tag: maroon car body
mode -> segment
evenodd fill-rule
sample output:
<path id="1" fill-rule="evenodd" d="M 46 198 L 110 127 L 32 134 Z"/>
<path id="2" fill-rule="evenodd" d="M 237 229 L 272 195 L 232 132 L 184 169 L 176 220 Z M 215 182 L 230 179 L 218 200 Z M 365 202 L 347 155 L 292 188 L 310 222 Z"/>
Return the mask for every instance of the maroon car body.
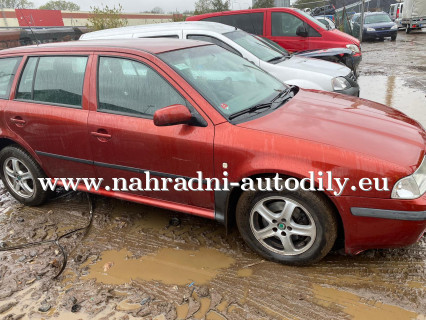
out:
<path id="1" fill-rule="evenodd" d="M 159 176 L 193 177 L 196 171 L 202 171 L 204 176 L 223 178 L 223 163 L 227 164 L 230 181 L 240 181 L 245 177 L 257 177 L 275 173 L 290 177 L 305 178 L 309 171 L 332 171 L 334 177 L 349 177 L 351 181 L 363 178 L 388 178 L 391 189 L 398 180 L 413 173 L 420 165 L 425 156 L 426 133 L 420 125 L 397 110 L 366 100 L 339 94 L 299 89 L 293 98 L 282 107 L 261 117 L 240 123 L 229 121 L 171 67 L 161 59 L 161 53 L 208 45 L 204 42 L 150 39 L 133 40 L 89 41 L 10 49 L 1 52 L 0 59 L 17 56 L 22 57 L 13 80 L 8 98 L 0 100 L 0 148 L 16 143 L 31 155 L 49 177 L 103 177 L 107 183 L 114 177 L 130 178 L 138 175 L 142 169 Z M 99 57 L 118 57 L 143 62 L 164 78 L 174 89 L 192 105 L 205 122 L 205 126 L 193 126 L 186 124 L 155 126 L 153 119 L 98 112 L 97 85 Z M 391 199 L 391 191 L 354 191 L 347 187 L 342 195 L 336 196 L 328 190 L 323 193 L 326 200 L 337 212 L 346 252 L 354 254 L 369 248 L 384 248 L 405 246 L 413 243 L 421 237 L 426 227 L 426 193 L 414 200 Z M 16 99 L 16 94 L 23 69 L 30 56 L 87 56 L 81 109 Z M 235 207 L 241 192 L 234 190 L 230 192 L 199 191 L 195 192 L 115 192 L 102 189 L 92 192 L 214 219 L 230 225 L 235 218 Z M 170 113 L 165 110 L 156 120 L 165 122 Z M 184 119 L 188 115 L 179 108 L 178 119 Z M 376 213 L 390 213 L 386 217 Z M 391 212 L 399 213 L 393 219 Z"/>

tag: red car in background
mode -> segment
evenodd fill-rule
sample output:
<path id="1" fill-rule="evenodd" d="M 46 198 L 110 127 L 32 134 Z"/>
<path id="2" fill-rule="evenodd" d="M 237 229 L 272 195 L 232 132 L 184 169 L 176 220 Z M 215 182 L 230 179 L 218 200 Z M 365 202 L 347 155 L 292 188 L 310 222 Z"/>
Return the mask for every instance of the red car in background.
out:
<path id="1" fill-rule="evenodd" d="M 336 29 L 329 29 L 306 12 L 293 8 L 262 8 L 260 9 L 252 9 L 210 13 L 196 16 L 188 17 L 186 21 L 208 21 L 221 23 L 237 27 L 249 33 L 265 37 L 272 40 L 277 43 L 285 49 L 291 52 L 335 48 L 341 47 L 351 49 L 354 54 L 355 65 L 358 65 L 362 58 L 361 48 L 359 40 L 347 34 Z"/>
<path id="2" fill-rule="evenodd" d="M 101 188 L 90 192 L 214 219 L 230 227 L 235 221 L 243 238 L 252 249 L 267 259 L 289 264 L 306 264 L 316 262 L 325 256 L 339 238 L 344 240 L 346 253 L 356 253 L 369 248 L 397 247 L 412 244 L 422 236 L 426 227 L 426 164 L 425 149 L 426 133 L 420 124 L 396 110 L 374 102 L 340 94 L 288 86 L 241 57 L 221 47 L 200 41 L 131 38 L 127 40 L 83 41 L 51 44 L 2 50 L 0 56 L 0 175 L 7 190 L 19 201 L 28 205 L 39 205 L 48 199 L 49 193 L 42 189 L 39 178 L 104 178 Z M 180 192 L 171 186 L 167 191 L 139 190 L 112 190 L 114 178 L 145 180 L 147 171 L 151 177 L 186 180 L 197 176 L 197 171 L 202 172 L 204 178 L 228 179 L 234 188 Z M 332 172 L 334 178 L 351 179 L 339 197 L 332 190 L 340 190 L 335 179 L 326 190 L 299 190 L 245 191 L 240 187 L 244 178 L 263 181 L 277 173 L 285 181 L 298 181 L 310 176 L 310 171 L 317 173 L 311 185 L 320 186 L 320 173 Z M 365 179 L 388 179 L 388 190 L 363 191 L 356 185 Z M 79 190 L 87 191 L 81 183 Z"/>

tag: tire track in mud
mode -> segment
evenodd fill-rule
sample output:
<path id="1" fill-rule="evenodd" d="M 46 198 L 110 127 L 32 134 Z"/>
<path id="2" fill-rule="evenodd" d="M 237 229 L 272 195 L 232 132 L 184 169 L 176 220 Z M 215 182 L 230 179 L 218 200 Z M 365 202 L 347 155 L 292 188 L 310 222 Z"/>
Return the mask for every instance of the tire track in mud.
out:
<path id="1" fill-rule="evenodd" d="M 355 307 L 366 312 L 388 312 L 391 306 L 397 306 L 402 315 L 406 310 L 419 314 L 426 309 L 425 294 L 426 246 L 425 242 L 406 249 L 396 250 L 374 250 L 355 257 L 348 257 L 333 253 L 315 266 L 301 268 L 284 266 L 262 260 L 248 249 L 235 231 L 226 238 L 223 227 L 212 221 L 98 196 L 93 225 L 87 237 L 81 241 L 78 236 L 64 242 L 67 250 L 73 249 L 68 266 L 59 283 L 50 280 L 56 268 L 49 266 L 46 274 L 28 284 L 37 274 L 34 270 L 46 270 L 45 264 L 56 258 L 53 247 L 44 249 L 29 263 L 25 260 L 17 262 L 21 255 L 29 256 L 29 252 L 11 253 L 0 256 L 0 270 L 7 269 L 0 277 L 0 288 L 13 287 L 11 295 L 0 299 L 0 306 L 15 299 L 24 289 L 39 285 L 41 289 L 33 289 L 33 296 L 23 298 L 31 307 L 27 314 L 33 317 L 59 318 L 70 310 L 69 300 L 75 296 L 81 306 L 81 316 L 100 317 L 107 311 L 118 317 L 127 314 L 131 317 L 144 314 L 149 318 L 162 314 L 168 319 L 176 319 L 178 307 L 188 308 L 191 318 L 203 318 L 208 314 L 216 319 L 343 319 L 352 317 L 349 313 Z M 206 285 L 194 284 L 181 285 L 165 284 L 159 281 L 148 281 L 134 280 L 129 283 L 108 285 L 85 279 L 95 264 L 101 262 L 103 252 L 125 248 L 134 255 L 130 259 L 142 259 L 148 255 L 155 256 L 162 248 L 174 250 L 197 250 L 201 247 L 212 249 L 235 260 L 229 268 L 219 270 L 217 275 Z M 72 195 L 60 201 L 51 203 L 39 208 L 28 208 L 12 203 L 12 211 L 0 217 L 0 235 L 15 228 L 15 233 L 6 237 L 7 241 L 21 239 L 22 230 L 43 226 L 48 237 L 86 223 L 87 206 L 81 195 Z M 127 301 L 130 305 L 138 303 L 149 296 L 151 300 L 137 310 L 118 311 Z M 56 309 L 48 316 L 37 311 L 44 298 Z M 171 217 L 180 217 L 180 227 L 168 226 Z M 11 310 L 16 314 L 20 313 L 19 305 Z M 23 216 L 25 221 L 21 223 L 15 222 Z"/>

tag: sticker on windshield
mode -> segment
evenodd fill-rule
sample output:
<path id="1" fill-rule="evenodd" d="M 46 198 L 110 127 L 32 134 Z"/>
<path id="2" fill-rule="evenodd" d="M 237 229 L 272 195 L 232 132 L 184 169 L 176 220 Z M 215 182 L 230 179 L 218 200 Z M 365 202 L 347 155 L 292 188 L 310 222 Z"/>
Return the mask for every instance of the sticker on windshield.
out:
<path id="1" fill-rule="evenodd" d="M 219 106 L 221 106 L 221 108 L 227 110 L 229 107 L 227 104 L 223 103 Z"/>

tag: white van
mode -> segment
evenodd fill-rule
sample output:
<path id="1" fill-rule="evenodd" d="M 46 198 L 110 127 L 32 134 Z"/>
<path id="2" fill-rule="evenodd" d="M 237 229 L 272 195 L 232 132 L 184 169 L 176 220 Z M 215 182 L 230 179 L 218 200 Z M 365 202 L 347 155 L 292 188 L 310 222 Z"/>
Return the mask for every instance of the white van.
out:
<path id="1" fill-rule="evenodd" d="M 214 22 L 191 21 L 187 22 L 180 22 L 126 27 L 96 31 L 82 35 L 79 40 L 137 38 L 173 38 L 199 40 L 213 43 L 245 58 L 287 84 L 294 85 L 304 88 L 336 92 L 355 96 L 359 96 L 359 88 L 356 77 L 352 71 L 344 65 L 327 61 L 305 57 L 285 55 L 282 51 L 277 50 L 261 41 L 252 35 L 234 27 Z"/>
<path id="2" fill-rule="evenodd" d="M 397 24 L 398 28 L 403 28 L 402 24 L 401 23 L 403 7 L 404 4 L 402 3 L 396 3 L 391 5 L 390 4 L 389 14 L 392 20 L 393 21 Z"/>

